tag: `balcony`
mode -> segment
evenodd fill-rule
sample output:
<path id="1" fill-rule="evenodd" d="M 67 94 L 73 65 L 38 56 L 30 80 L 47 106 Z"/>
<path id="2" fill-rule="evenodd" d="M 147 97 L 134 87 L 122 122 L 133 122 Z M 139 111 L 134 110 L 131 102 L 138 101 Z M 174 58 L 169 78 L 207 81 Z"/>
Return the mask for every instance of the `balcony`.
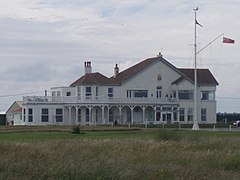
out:
<path id="1" fill-rule="evenodd" d="M 65 97 L 59 96 L 26 96 L 24 97 L 23 98 L 23 103 L 26 104 L 92 104 L 90 103 L 97 104 L 129 104 L 127 103 L 136 104 L 176 104 L 179 100 L 176 98 L 144 98 L 146 97 L 140 98 L 130 98 L 112 97 L 108 97 L 96 96 L 98 97 L 88 96 L 81 97 L 73 96 L 69 96 Z"/>

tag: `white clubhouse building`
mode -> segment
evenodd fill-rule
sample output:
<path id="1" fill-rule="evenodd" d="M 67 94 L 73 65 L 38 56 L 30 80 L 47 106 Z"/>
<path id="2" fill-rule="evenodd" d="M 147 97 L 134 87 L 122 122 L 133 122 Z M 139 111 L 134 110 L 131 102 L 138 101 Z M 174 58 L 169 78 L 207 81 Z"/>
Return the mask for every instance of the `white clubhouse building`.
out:
<path id="1" fill-rule="evenodd" d="M 111 124 L 115 122 L 119 124 L 146 124 L 150 123 L 155 124 L 159 124 L 163 123 L 168 124 L 178 123 L 185 124 L 193 124 L 194 104 L 194 69 L 177 68 L 166 60 L 161 55 L 156 57 L 147 59 L 121 72 L 120 72 L 117 63 L 114 69 L 114 75 L 111 77 L 107 77 L 97 72 L 92 72 L 91 62 L 84 62 L 85 74 L 70 85 L 66 87 L 55 87 L 51 88 L 51 96 L 29 96 L 23 97 L 22 120 L 26 125 L 90 125 Z M 197 119 L 199 124 L 212 124 L 216 123 L 216 105 L 215 94 L 218 83 L 214 77 L 208 69 L 197 69 Z"/>

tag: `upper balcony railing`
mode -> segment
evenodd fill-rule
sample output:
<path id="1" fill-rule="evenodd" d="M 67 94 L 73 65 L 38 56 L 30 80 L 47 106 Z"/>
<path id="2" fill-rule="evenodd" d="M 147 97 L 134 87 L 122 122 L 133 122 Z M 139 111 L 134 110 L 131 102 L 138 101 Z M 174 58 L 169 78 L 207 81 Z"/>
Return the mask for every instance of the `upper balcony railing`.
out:
<path id="1" fill-rule="evenodd" d="M 98 97 L 88 96 L 81 97 L 77 96 L 69 96 L 65 97 L 59 96 L 27 96 L 23 97 L 23 103 L 26 104 L 65 104 L 92 103 L 118 103 L 147 103 L 145 104 L 152 103 L 174 103 L 178 102 L 178 99 L 176 98 L 144 98 L 146 97 L 138 98 L 131 98 L 111 97 L 104 97 L 96 96 Z"/>

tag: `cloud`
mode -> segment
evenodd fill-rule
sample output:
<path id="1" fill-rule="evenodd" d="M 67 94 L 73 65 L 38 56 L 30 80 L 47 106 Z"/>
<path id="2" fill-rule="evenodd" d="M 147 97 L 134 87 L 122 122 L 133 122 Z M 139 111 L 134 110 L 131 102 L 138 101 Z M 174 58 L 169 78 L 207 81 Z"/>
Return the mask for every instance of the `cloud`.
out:
<path id="1" fill-rule="evenodd" d="M 27 81 L 31 82 L 44 81 L 49 81 L 51 77 L 51 69 L 47 64 L 43 63 L 35 63 L 33 64 L 15 64 L 15 65 L 8 68 L 3 71 L 0 76 L 1 78 L 1 80 L 12 81 L 12 82 L 17 81 Z"/>
<path id="2" fill-rule="evenodd" d="M 71 0 L 67 1 L 59 0 L 9 0 L 0 2 L 0 83 L 7 86 L 1 89 L 1 94 L 35 91 L 53 86 L 68 85 L 83 74 L 83 62 L 87 60 L 93 62 L 93 71 L 98 71 L 110 77 L 113 73 L 114 63 L 120 63 L 120 71 L 146 58 L 157 55 L 161 50 L 165 58 L 178 67 L 192 67 L 193 33 L 193 25 L 194 19 L 193 7 L 199 6 L 198 19 L 205 27 L 197 29 L 199 48 L 203 46 L 222 33 L 236 40 L 236 44 L 232 46 L 223 45 L 219 39 L 198 56 L 199 67 L 210 68 L 220 83 L 218 90 L 219 96 L 228 94 L 232 96 L 238 93 L 239 86 L 235 83 L 238 77 L 238 66 L 231 67 L 231 64 L 238 63 L 240 57 L 238 41 L 240 24 L 236 18 L 240 15 L 238 9 L 240 2 L 236 0 L 191 1 L 187 0 L 180 1 L 136 0 L 126 0 L 122 1 L 112 0 L 91 0 L 81 1 Z M 231 73 L 222 73 L 224 69 L 228 69 Z M 233 77 L 235 77 L 234 81 L 227 81 Z M 232 106 L 228 111 L 233 111 Z"/>

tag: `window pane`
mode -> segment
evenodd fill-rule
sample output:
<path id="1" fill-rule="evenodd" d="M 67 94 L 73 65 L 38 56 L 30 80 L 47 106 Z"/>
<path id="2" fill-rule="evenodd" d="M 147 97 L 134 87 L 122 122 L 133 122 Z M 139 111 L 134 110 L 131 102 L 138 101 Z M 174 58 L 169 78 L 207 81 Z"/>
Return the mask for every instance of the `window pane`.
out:
<path id="1" fill-rule="evenodd" d="M 193 99 L 194 95 L 193 91 L 183 90 L 185 91 L 180 90 L 179 92 L 178 90 L 178 95 L 179 99 L 186 100 L 190 100 L 194 99 L 194 97 Z"/>
<path id="2" fill-rule="evenodd" d="M 44 108 L 43 107 L 42 112 L 41 121 L 44 122 L 48 122 L 48 117 L 49 119 L 48 114 L 48 109 Z"/>
<path id="3" fill-rule="evenodd" d="M 184 108 L 180 108 L 179 111 L 179 117 L 180 115 L 179 120 L 181 121 L 185 121 L 185 112 Z"/>
<path id="4" fill-rule="evenodd" d="M 33 117 L 34 116 L 30 115 L 28 117 L 28 122 L 33 122 Z"/>
<path id="5" fill-rule="evenodd" d="M 42 122 L 48 122 L 48 116 L 44 115 L 46 116 L 42 115 Z"/>
<path id="6" fill-rule="evenodd" d="M 62 115 L 62 109 L 56 109 L 56 114 L 61 115 Z"/>
<path id="7" fill-rule="evenodd" d="M 86 87 L 86 94 L 84 95 L 88 96 L 91 96 L 92 95 L 91 91 L 91 87 Z"/>
<path id="8" fill-rule="evenodd" d="M 71 92 L 66 92 L 66 96 L 71 96 Z"/>
<path id="9" fill-rule="evenodd" d="M 56 122 L 62 122 L 63 121 L 63 117 L 61 116 L 56 116 Z"/>
<path id="10" fill-rule="evenodd" d="M 162 107 L 162 111 L 171 111 L 173 109 L 170 107 Z"/>
<path id="11" fill-rule="evenodd" d="M 188 111 L 188 121 L 193 121 L 193 108 L 189 108 Z"/>
<path id="12" fill-rule="evenodd" d="M 113 88 L 108 88 L 108 97 L 113 97 Z"/>
<path id="13" fill-rule="evenodd" d="M 86 87 L 86 92 L 90 92 L 89 93 L 91 92 L 91 87 Z"/>
<path id="14" fill-rule="evenodd" d="M 134 91 L 134 97 L 138 97 L 136 98 L 143 97 L 147 97 L 148 93 L 148 91 L 146 90 L 136 90 L 138 91 Z"/>
<path id="15" fill-rule="evenodd" d="M 202 121 L 206 121 L 207 119 L 207 110 L 208 109 L 205 108 L 201 109 L 201 119 Z"/>
<path id="16" fill-rule="evenodd" d="M 201 100 L 215 100 L 215 92 L 213 91 L 202 91 L 201 94 Z"/>
<path id="17" fill-rule="evenodd" d="M 48 114 L 48 109 L 44 109 L 46 108 L 42 109 L 42 114 Z"/>
<path id="18" fill-rule="evenodd" d="M 98 92 L 98 87 L 96 87 L 96 96 L 98 96 L 99 90 Z"/>
<path id="19" fill-rule="evenodd" d="M 108 88 L 108 93 L 113 93 L 113 88 Z"/>
<path id="20" fill-rule="evenodd" d="M 61 91 L 57 91 L 57 96 L 61 96 Z"/>

